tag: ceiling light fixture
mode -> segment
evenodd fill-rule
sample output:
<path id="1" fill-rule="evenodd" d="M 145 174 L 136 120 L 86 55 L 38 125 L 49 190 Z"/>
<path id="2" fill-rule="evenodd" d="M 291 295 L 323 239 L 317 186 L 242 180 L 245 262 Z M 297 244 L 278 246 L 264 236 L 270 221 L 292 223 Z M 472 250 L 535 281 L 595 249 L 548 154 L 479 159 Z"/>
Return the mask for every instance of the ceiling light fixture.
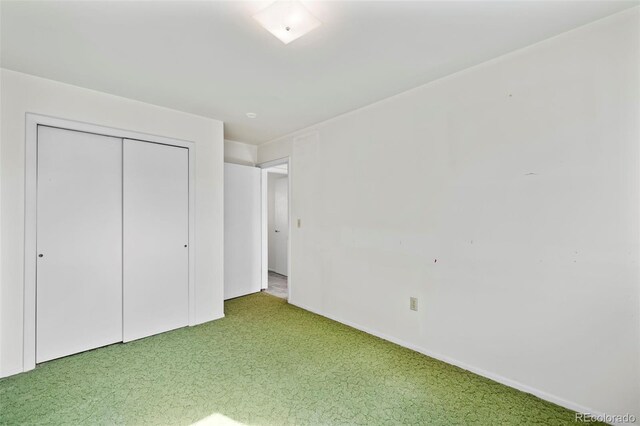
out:
<path id="1" fill-rule="evenodd" d="M 286 44 L 300 37 L 321 25 L 321 22 L 310 13 L 300 1 L 294 0 L 278 0 L 253 16 L 260 24 L 272 34 Z"/>
<path id="2" fill-rule="evenodd" d="M 251 119 L 255 119 L 257 116 L 257 114 L 252 112 L 248 112 L 247 114 L 246 112 L 246 116 Z"/>

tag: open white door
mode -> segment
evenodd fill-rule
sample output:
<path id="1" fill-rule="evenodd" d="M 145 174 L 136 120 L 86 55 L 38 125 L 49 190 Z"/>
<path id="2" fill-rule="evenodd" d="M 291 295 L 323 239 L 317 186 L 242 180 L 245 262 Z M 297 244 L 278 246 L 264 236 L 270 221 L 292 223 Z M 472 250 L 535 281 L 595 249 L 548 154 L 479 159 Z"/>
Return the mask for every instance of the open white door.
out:
<path id="1" fill-rule="evenodd" d="M 36 348 L 36 362 L 41 362 L 122 341 L 122 170 L 121 165 L 122 139 L 87 133 L 39 126 L 37 145 L 37 217 Z"/>
<path id="2" fill-rule="evenodd" d="M 224 240 L 224 300 L 261 291 L 261 238 L 261 170 L 254 167 L 225 163 L 224 220 L 225 235 Z"/>
<path id="3" fill-rule="evenodd" d="M 288 275 L 289 263 L 288 255 L 289 233 L 289 180 L 287 175 L 276 178 L 274 183 L 273 210 L 273 228 L 269 237 L 273 239 L 273 243 L 270 248 L 273 252 L 273 261 L 268 263 L 271 270 L 281 275 Z"/>
<path id="4" fill-rule="evenodd" d="M 124 295 L 124 342 L 137 339 L 188 325 L 189 317 L 189 168 L 187 148 L 125 139 L 123 145 L 123 177 Z"/>

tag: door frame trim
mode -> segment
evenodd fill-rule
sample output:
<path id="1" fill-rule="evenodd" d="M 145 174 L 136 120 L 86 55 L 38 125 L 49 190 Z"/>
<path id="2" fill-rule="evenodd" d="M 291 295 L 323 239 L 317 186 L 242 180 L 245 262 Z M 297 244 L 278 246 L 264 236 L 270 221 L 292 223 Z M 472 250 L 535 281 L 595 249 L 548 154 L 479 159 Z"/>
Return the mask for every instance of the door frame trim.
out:
<path id="1" fill-rule="evenodd" d="M 104 126 L 32 113 L 25 113 L 25 207 L 23 310 L 23 371 L 33 370 L 36 365 L 36 320 L 37 246 L 37 148 L 38 125 L 46 126 L 101 135 L 123 139 L 132 139 L 150 143 L 154 143 L 187 148 L 189 160 L 189 234 L 188 238 L 189 262 L 189 326 L 195 325 L 195 174 L 195 146 L 194 142 Z"/>
<path id="2" fill-rule="evenodd" d="M 288 231 L 287 254 L 287 279 L 288 295 L 287 300 L 291 300 L 292 288 L 291 259 L 292 245 L 292 204 L 292 164 L 290 156 L 285 157 L 265 162 L 256 165 L 261 171 L 262 215 L 262 289 L 268 288 L 268 206 L 267 169 L 279 165 L 287 164 L 288 195 Z"/>

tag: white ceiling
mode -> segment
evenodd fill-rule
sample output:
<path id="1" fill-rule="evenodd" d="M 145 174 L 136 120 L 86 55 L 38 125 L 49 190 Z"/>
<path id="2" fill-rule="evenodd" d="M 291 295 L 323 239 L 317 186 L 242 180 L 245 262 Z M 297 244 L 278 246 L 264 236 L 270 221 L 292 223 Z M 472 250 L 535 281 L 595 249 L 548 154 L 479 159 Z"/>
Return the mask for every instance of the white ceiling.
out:
<path id="1" fill-rule="evenodd" d="M 322 26 L 288 45 L 283 44 L 256 23 L 250 16 L 271 2 L 217 2 L 213 1 L 125 2 L 98 1 L 78 2 L 3 1 L 1 15 L 1 63 L 3 67 L 180 110 L 224 120 L 225 138 L 257 144 L 308 126 L 622 10 L 640 4 L 636 1 L 547 1 L 397 2 L 326 1 L 304 2 L 322 22 Z M 246 117 L 246 112 L 256 112 L 258 117 L 252 120 Z"/>

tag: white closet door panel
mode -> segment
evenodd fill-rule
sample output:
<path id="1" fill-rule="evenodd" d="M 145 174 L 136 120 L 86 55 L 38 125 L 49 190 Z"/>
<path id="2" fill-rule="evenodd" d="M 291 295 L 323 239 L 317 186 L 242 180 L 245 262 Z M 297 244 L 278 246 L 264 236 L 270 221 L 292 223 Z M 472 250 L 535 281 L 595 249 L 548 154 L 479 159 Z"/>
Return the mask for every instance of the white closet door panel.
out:
<path id="1" fill-rule="evenodd" d="M 189 232 L 188 161 L 188 149 L 184 148 L 124 139 L 123 156 L 124 283 L 124 340 L 129 341 L 188 325 L 188 236 Z"/>
<path id="2" fill-rule="evenodd" d="M 224 230 L 225 234 L 224 243 L 224 300 L 261 291 L 261 264 L 262 260 L 261 245 L 262 232 L 261 225 L 261 170 L 254 167 L 225 163 L 224 174 Z"/>
<path id="3" fill-rule="evenodd" d="M 122 159 L 122 139 L 40 126 L 38 130 L 37 155 L 38 166 L 37 187 L 37 260 L 36 309 L 36 362 L 41 362 L 117 342 L 122 340 Z"/>

